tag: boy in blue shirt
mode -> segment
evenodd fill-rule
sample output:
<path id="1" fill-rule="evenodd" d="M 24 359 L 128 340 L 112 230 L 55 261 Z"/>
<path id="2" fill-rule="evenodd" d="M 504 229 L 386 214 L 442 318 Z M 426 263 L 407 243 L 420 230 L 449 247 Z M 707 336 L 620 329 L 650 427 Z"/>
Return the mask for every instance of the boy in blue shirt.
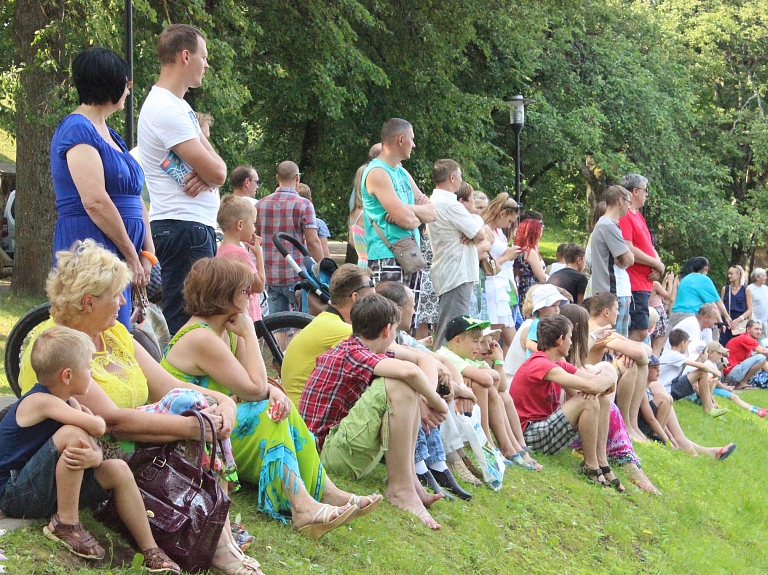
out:
<path id="1" fill-rule="evenodd" d="M 74 554 L 87 559 L 103 560 L 104 550 L 79 521 L 78 508 L 95 506 L 108 498 L 108 491 L 113 490 L 118 513 L 144 555 L 144 567 L 154 573 L 180 573 L 179 567 L 156 545 L 150 529 L 143 500 L 129 467 L 123 460 L 103 460 L 101 451 L 91 437 L 105 435 L 106 422 L 81 405 L 71 396 L 86 395 L 92 382 L 90 367 L 94 345 L 85 333 L 61 326 L 55 326 L 40 334 L 33 345 L 31 356 L 32 366 L 40 381 L 17 401 L 0 423 L 0 445 L 5 446 L 0 456 L 0 510 L 9 517 L 52 518 L 43 531 L 49 539 L 60 542 Z"/>

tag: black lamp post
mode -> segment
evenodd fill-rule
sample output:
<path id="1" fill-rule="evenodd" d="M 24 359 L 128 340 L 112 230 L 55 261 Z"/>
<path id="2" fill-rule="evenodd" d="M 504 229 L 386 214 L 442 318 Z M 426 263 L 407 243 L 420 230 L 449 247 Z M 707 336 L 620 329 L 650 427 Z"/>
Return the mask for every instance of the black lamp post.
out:
<path id="1" fill-rule="evenodd" d="M 536 102 L 519 94 L 512 97 L 508 103 L 511 104 L 510 115 L 510 121 L 516 136 L 515 160 L 516 172 L 515 186 L 516 194 L 516 202 L 520 205 L 521 197 L 521 175 L 520 152 L 520 134 L 523 129 L 525 122 L 525 104 L 531 104 Z"/>

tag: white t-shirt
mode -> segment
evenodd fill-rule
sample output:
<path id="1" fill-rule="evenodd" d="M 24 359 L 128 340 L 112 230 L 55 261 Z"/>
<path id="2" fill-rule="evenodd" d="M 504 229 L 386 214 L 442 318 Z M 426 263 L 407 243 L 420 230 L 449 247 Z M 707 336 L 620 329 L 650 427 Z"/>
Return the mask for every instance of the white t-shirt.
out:
<path id="1" fill-rule="evenodd" d="M 533 320 L 531 319 L 526 319 L 517 331 L 510 346 L 504 361 L 504 370 L 508 381 L 510 382 L 526 358 L 526 351 L 525 342 L 521 341 L 521 334 L 524 328 L 529 328 Z"/>
<path id="2" fill-rule="evenodd" d="M 482 224 L 460 203 L 454 193 L 439 188 L 434 190 L 430 198 L 435 208 L 437 217 L 434 223 L 427 223 L 427 230 L 433 253 L 430 275 L 435 293 L 439 296 L 466 283 L 477 283 L 479 279 L 479 265 L 477 249 L 473 241 L 463 245 L 460 241 L 463 235 L 473 239 L 482 228 Z"/>
<path id="3" fill-rule="evenodd" d="M 686 355 L 671 349 L 665 349 L 659 359 L 660 363 L 660 371 L 659 380 L 664 386 L 667 393 L 671 393 L 671 384 L 674 379 L 681 375 L 685 362 L 688 358 Z"/>
<path id="4" fill-rule="evenodd" d="M 198 222 L 208 226 L 215 227 L 220 200 L 218 190 L 203 192 L 192 198 L 184 193 L 182 185 L 164 170 L 162 164 L 169 164 L 169 153 L 174 146 L 200 136 L 200 129 L 193 111 L 187 102 L 165 89 L 153 86 L 141 109 L 138 124 L 138 145 L 147 186 L 151 200 L 149 217 L 151 221 L 168 219 Z"/>
<path id="5" fill-rule="evenodd" d="M 679 322 L 674 329 L 680 329 L 684 331 L 689 335 L 690 341 L 696 341 L 701 340 L 708 344 L 713 341 L 712 329 L 709 328 L 702 330 L 696 316 L 691 316 Z M 669 350 L 671 347 L 668 340 L 665 344 L 664 350 Z"/>
<path id="6" fill-rule="evenodd" d="M 761 322 L 765 329 L 766 323 L 768 320 L 768 285 L 764 285 L 759 287 L 751 283 L 748 287 L 752 295 L 752 307 L 754 319 Z"/>
<path id="7" fill-rule="evenodd" d="M 549 276 L 553 275 L 554 273 L 563 269 L 566 267 L 566 263 L 555 262 L 551 264 L 550 269 Z"/>

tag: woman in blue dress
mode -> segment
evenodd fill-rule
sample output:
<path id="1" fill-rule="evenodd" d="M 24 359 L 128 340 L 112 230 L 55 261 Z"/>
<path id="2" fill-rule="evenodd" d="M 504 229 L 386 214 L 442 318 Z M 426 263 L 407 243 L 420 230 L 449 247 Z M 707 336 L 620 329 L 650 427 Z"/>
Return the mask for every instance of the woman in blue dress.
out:
<path id="1" fill-rule="evenodd" d="M 112 51 L 97 46 L 79 53 L 72 66 L 72 74 L 81 104 L 58 125 L 51 143 L 50 158 L 53 183 L 56 196 L 57 220 L 54 235 L 54 253 L 68 249 L 77 240 L 92 238 L 126 262 L 133 275 L 133 283 L 140 286 L 147 285 L 152 264 L 156 262 L 147 213 L 140 196 L 145 174 L 118 134 L 106 125 L 106 120 L 111 114 L 122 109 L 131 87 L 127 77 L 128 69 L 124 60 Z M 130 330 L 131 294 L 129 285 L 124 294 L 126 302 L 118 312 L 118 320 Z"/>

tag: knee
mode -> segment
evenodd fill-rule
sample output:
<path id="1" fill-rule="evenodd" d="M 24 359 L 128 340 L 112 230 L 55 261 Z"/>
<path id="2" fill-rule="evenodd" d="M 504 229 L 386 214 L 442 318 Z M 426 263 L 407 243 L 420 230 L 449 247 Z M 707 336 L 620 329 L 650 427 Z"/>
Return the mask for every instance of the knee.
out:
<path id="1" fill-rule="evenodd" d="M 417 401 L 420 396 L 412 387 L 402 380 L 394 378 L 386 378 L 385 383 L 388 399 L 393 404 L 409 404 L 418 405 Z"/>
<path id="2" fill-rule="evenodd" d="M 86 441 L 90 441 L 90 437 L 86 431 L 74 425 L 63 425 L 53 436 L 54 441 L 60 451 L 71 445 L 78 445 L 80 439 Z"/>
<path id="3" fill-rule="evenodd" d="M 661 392 L 654 395 L 654 404 L 655 402 L 658 408 L 665 404 L 670 405 L 672 404 L 673 399 L 671 395 L 665 392 Z"/>

